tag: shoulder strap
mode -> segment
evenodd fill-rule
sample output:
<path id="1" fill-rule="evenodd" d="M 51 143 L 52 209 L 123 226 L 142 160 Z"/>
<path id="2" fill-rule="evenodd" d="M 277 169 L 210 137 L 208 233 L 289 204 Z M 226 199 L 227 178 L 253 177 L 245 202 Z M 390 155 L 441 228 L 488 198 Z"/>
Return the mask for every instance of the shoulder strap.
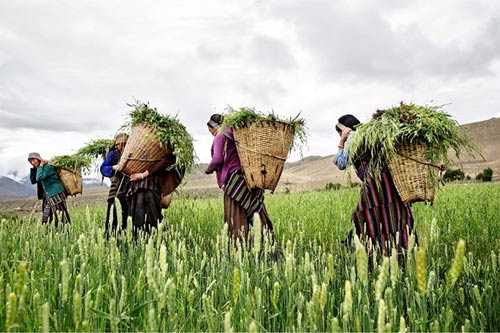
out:
<path id="1" fill-rule="evenodd" d="M 225 162 L 227 153 L 227 145 L 228 139 L 234 142 L 234 139 L 229 135 L 223 131 L 221 134 L 222 134 L 225 140 L 224 141 L 223 157 L 223 161 Z"/>

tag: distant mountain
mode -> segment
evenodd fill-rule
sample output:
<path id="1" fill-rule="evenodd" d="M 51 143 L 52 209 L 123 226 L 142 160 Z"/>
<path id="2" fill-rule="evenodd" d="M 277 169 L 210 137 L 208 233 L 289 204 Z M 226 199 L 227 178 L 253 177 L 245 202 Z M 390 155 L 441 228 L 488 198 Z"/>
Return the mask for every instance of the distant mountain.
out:
<path id="1" fill-rule="evenodd" d="M 105 188 L 109 187 L 107 184 L 100 179 L 92 178 L 83 178 L 83 190 L 88 189 L 99 188 L 103 187 Z"/>
<path id="2" fill-rule="evenodd" d="M 15 198 L 21 198 L 28 197 L 36 195 L 36 187 L 30 183 L 28 187 L 28 185 L 14 180 L 8 177 L 0 176 L 0 200 L 3 200 Z"/>

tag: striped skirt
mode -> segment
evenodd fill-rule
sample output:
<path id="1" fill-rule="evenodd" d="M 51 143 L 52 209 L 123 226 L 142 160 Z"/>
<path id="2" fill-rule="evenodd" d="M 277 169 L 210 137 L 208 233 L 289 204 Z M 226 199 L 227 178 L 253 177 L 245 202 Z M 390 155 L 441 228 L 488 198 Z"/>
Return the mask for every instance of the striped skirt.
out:
<path id="1" fill-rule="evenodd" d="M 54 217 L 56 226 L 57 226 L 59 218 L 58 219 L 57 211 L 60 211 L 62 214 L 62 218 L 61 216 L 62 223 L 70 223 L 70 217 L 67 209 L 66 200 L 67 196 L 66 196 L 65 192 L 62 192 L 50 197 L 47 198 L 48 203 L 48 207 L 50 207 L 50 209 Z"/>
<path id="2" fill-rule="evenodd" d="M 225 194 L 237 202 L 245 211 L 248 218 L 252 218 L 254 213 L 259 213 L 262 209 L 264 202 L 264 191 L 258 189 L 250 190 L 247 185 L 243 176 L 240 172 L 233 172 L 228 178 L 224 187 Z"/>
<path id="3" fill-rule="evenodd" d="M 392 249 L 396 249 L 401 255 L 408 247 L 408 243 L 409 235 L 413 233 L 416 241 L 416 234 L 414 230 L 414 222 L 410 207 L 408 204 L 403 203 L 395 187 L 391 176 L 388 171 L 382 171 L 380 179 L 368 178 L 363 182 L 359 201 L 356 209 L 351 219 L 361 240 L 366 242 L 370 240 L 373 245 L 377 246 L 383 255 L 390 256 Z"/>
<path id="4" fill-rule="evenodd" d="M 228 178 L 224 187 L 224 219 L 228 227 L 228 235 L 232 238 L 248 241 L 249 230 L 253 223 L 254 212 L 259 214 L 262 227 L 261 232 L 268 234 L 269 238 L 274 243 L 275 240 L 272 222 L 267 212 L 264 202 L 264 191 L 258 189 L 250 190 L 247 185 L 243 176 L 240 172 L 234 172 Z"/>

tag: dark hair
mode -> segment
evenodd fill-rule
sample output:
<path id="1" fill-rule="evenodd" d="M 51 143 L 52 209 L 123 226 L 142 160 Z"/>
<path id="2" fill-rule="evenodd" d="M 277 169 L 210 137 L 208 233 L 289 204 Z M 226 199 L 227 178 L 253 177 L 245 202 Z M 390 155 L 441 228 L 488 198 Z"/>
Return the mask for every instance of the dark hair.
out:
<path id="1" fill-rule="evenodd" d="M 222 123 L 224 119 L 223 115 L 219 114 L 213 114 L 210 118 L 210 119 L 207 123 L 207 125 L 214 128 L 219 127 Z M 214 126 L 215 125 L 217 126 Z"/>
<path id="2" fill-rule="evenodd" d="M 355 116 L 348 114 L 342 116 L 338 119 L 338 123 L 339 123 L 347 127 L 352 129 L 354 131 L 356 130 L 356 126 L 360 124 L 360 122 Z M 341 132 L 337 125 L 336 127 L 336 131 Z"/>

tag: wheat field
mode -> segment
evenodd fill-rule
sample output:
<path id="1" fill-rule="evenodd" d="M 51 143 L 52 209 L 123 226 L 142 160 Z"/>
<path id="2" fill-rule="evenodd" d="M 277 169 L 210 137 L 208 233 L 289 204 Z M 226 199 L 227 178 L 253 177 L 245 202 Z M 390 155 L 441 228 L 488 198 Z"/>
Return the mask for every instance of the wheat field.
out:
<path id="1" fill-rule="evenodd" d="M 39 213 L 24 217 L 3 217 L 0 226 L 0 331 L 259 331 L 375 331 L 379 332 L 430 331 L 499 331 L 500 305 L 499 257 L 500 253 L 500 184 L 448 185 L 440 189 L 434 206 L 418 203 L 413 206 L 419 246 L 413 238 L 404 264 L 399 264 L 396 255 L 384 258 L 378 257 L 372 270 L 368 269 L 366 249 L 358 243 L 348 246 L 343 241 L 350 229 L 350 215 L 356 205 L 359 189 L 266 195 L 266 203 L 275 228 L 276 244 L 261 238 L 258 223 L 254 224 L 251 247 L 229 245 L 223 222 L 222 198 L 176 197 L 169 209 L 163 211 L 164 221 L 152 236 L 133 240 L 130 232 L 106 240 L 104 234 L 105 204 L 70 208 L 73 223 L 67 227 L 42 226 Z"/>

